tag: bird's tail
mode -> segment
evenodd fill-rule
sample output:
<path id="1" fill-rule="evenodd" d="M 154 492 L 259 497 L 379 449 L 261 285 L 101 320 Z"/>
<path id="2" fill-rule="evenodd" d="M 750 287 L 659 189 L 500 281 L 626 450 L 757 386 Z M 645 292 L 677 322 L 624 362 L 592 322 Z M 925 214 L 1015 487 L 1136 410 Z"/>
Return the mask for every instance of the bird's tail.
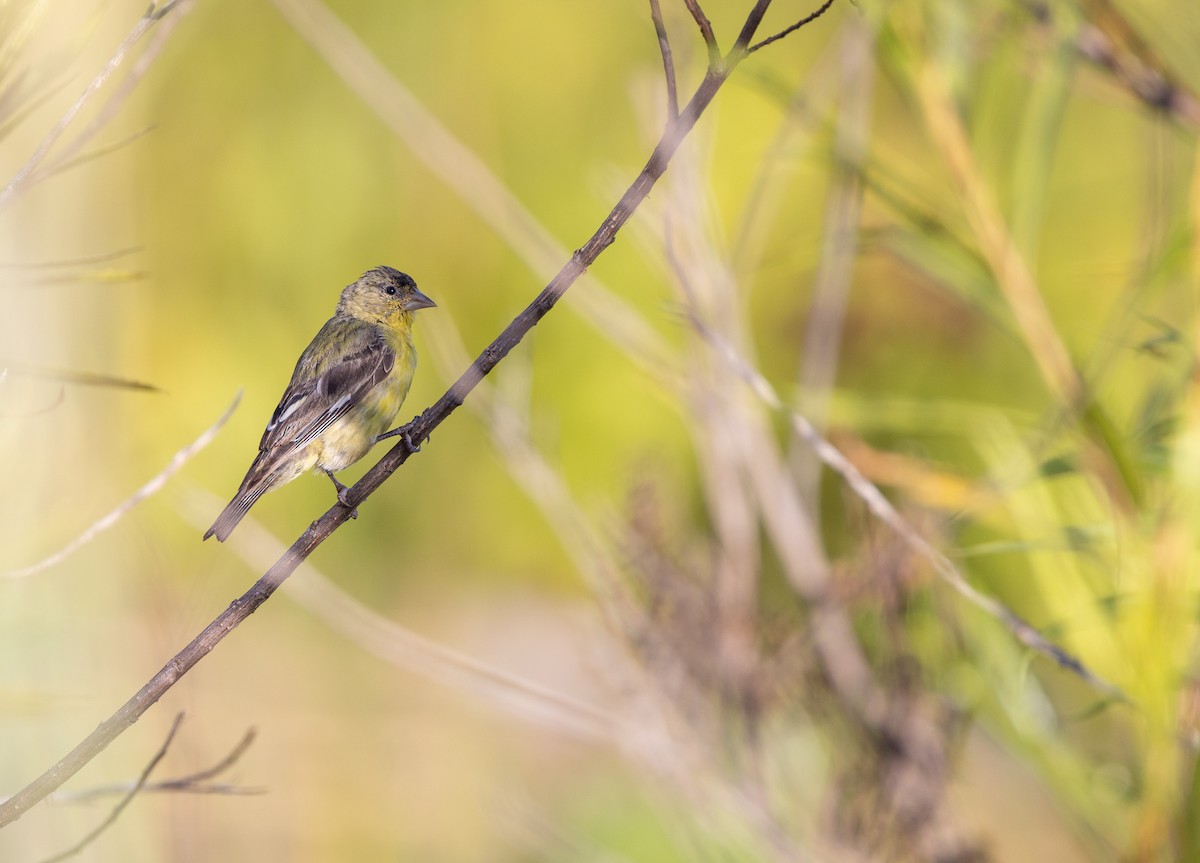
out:
<path id="1" fill-rule="evenodd" d="M 218 541 L 224 542 L 247 513 L 249 509 L 268 488 L 267 483 L 260 483 L 252 487 L 241 489 L 229 503 L 204 535 L 203 541 L 215 535 Z"/>

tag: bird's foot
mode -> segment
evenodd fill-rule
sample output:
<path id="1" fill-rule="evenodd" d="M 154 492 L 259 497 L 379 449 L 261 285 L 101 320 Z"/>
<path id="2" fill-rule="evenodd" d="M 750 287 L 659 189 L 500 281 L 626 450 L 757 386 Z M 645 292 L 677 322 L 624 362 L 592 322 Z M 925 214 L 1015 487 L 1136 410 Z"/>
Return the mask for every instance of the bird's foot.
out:
<path id="1" fill-rule="evenodd" d="M 377 443 L 387 438 L 399 436 L 403 442 L 410 455 L 420 452 L 421 446 L 420 442 L 415 442 L 412 433 L 412 427 L 421 419 L 422 415 L 417 415 L 408 423 L 404 425 L 380 435 L 376 439 Z M 427 435 L 425 439 L 429 439 Z"/>
<path id="2" fill-rule="evenodd" d="M 350 508 L 350 503 L 348 497 L 349 488 L 338 480 L 331 471 L 325 470 L 326 474 L 334 485 L 336 489 L 337 500 L 344 506 Z M 350 518 L 357 519 L 358 515 L 358 508 L 353 508 L 350 513 Z"/>

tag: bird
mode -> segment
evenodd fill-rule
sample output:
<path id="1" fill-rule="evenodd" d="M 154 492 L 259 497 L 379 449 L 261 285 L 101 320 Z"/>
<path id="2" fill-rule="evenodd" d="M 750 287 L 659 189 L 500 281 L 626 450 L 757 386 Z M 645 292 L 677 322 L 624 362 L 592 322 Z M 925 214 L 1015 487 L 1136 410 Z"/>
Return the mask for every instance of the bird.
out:
<path id="1" fill-rule="evenodd" d="M 327 321 L 300 356 L 290 380 L 262 435 L 258 452 L 234 496 L 202 538 L 224 542 L 253 505 L 265 492 L 278 488 L 310 470 L 327 475 L 334 484 L 339 501 L 347 505 L 346 487 L 333 475 L 362 458 L 395 419 L 409 391 L 417 361 L 412 335 L 413 313 L 437 304 L 420 291 L 412 277 L 386 265 L 366 272 L 342 291 L 334 315 Z"/>

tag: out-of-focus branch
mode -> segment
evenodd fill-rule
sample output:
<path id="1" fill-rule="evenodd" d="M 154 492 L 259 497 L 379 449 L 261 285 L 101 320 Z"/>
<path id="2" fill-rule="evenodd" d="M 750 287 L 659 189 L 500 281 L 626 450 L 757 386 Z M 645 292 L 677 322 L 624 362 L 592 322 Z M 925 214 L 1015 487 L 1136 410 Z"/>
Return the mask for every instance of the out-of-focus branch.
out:
<path id="1" fill-rule="evenodd" d="M 66 384 L 132 390 L 146 392 L 159 392 L 159 388 L 152 384 L 106 374 L 15 364 L 9 364 L 5 369 L 15 377 L 23 377 L 47 380 Z"/>
<path id="2" fill-rule="evenodd" d="M 1200 129 L 1200 98 L 1171 72 L 1161 58 L 1140 35 L 1121 10 L 1107 0 L 1087 0 L 1080 5 L 1087 21 L 1074 37 L 1076 51 L 1089 62 L 1107 71 L 1138 100 L 1151 109 L 1157 111 L 1194 130 Z M 1038 0 L 1024 0 L 1023 4 L 1039 22 L 1050 22 L 1054 16 L 1049 4 Z"/>
<path id="3" fill-rule="evenodd" d="M 165 756 L 183 720 L 183 713 L 177 714 L 165 739 L 160 748 L 147 764 L 134 784 L 114 807 L 103 821 L 80 841 L 66 850 L 44 861 L 44 863 L 56 863 L 74 856 L 93 842 L 115 822 L 124 810 L 144 787 L 152 772 Z"/>
<path id="4" fill-rule="evenodd" d="M 118 47 L 107 63 L 45 137 L 33 153 L 0 192 L 0 210 L 10 204 L 14 198 L 33 178 L 34 174 L 71 123 L 96 94 L 111 78 L 144 35 L 187 0 L 170 0 L 161 6 L 153 2 Z M 76 149 L 86 140 L 85 135 L 75 141 Z M 100 124 L 94 123 L 89 128 L 89 133 L 98 130 Z"/>
<path id="5" fill-rule="evenodd" d="M 678 148 L 736 67 L 747 55 L 747 48 L 771 1 L 757 0 L 730 51 L 712 66 L 678 116 L 670 120 L 645 166 L 597 229 L 530 304 L 496 338 L 436 403 L 407 425 L 379 438 L 401 435 L 401 441 L 388 451 L 346 495 L 346 502 L 336 504 L 308 528 L 274 566 L 155 674 L 141 689 L 56 764 L 0 806 L 0 828 L 14 820 L 62 784 L 129 727 L 225 637 L 260 607 L 313 551 L 350 518 L 350 514 L 415 452 L 409 444 L 419 445 L 464 402 L 468 395 L 550 310 L 609 245 L 662 176 Z"/>
<path id="6" fill-rule="evenodd" d="M 1004 604 L 974 588 L 950 559 L 931 544 L 900 514 L 882 492 L 861 473 L 841 452 L 818 433 L 805 417 L 787 407 L 772 385 L 725 340 L 694 314 L 691 322 L 725 359 L 749 388 L 772 409 L 786 416 L 795 433 L 811 446 L 822 462 L 841 477 L 854 494 L 864 502 L 873 515 L 894 531 L 910 550 L 928 562 L 940 578 L 968 601 L 1002 623 L 1018 641 L 1077 675 L 1091 686 L 1112 697 L 1124 700 L 1125 696 L 1119 688 L 1092 671 L 1079 659 L 1048 639 Z"/>
<path id="7" fill-rule="evenodd" d="M 212 780 L 234 767 L 253 743 L 257 735 L 255 728 L 250 728 L 229 753 L 209 768 L 184 776 L 153 782 L 138 780 L 134 782 L 96 787 L 77 792 L 55 794 L 49 799 L 59 803 L 85 803 L 103 797 L 119 794 L 129 794 L 141 782 L 140 793 L 176 793 L 230 795 L 237 796 L 264 794 L 265 788 L 212 783 Z"/>
<path id="8" fill-rule="evenodd" d="M 177 452 L 163 469 L 117 507 L 95 522 L 60 549 L 39 561 L 24 567 L 0 572 L 0 579 L 16 579 L 28 577 L 45 571 L 61 562 L 98 535 L 114 525 L 137 505 L 160 490 L 170 478 L 180 470 L 194 456 L 209 444 L 228 420 L 240 402 L 241 394 L 240 390 L 228 408 L 216 422 L 191 443 Z"/>
<path id="9" fill-rule="evenodd" d="M 787 468 L 782 452 L 764 417 L 735 392 L 739 376 L 722 357 L 716 357 L 719 368 L 710 370 L 710 398 L 721 398 L 737 444 L 722 443 L 713 448 L 703 432 L 695 436 L 697 449 L 717 449 L 720 453 L 707 453 L 702 462 L 735 456 L 765 529 L 791 588 L 812 610 L 810 633 L 818 659 L 833 689 L 864 723 L 876 724 L 882 702 L 844 606 L 838 601 L 831 583 L 831 566 L 823 548 L 813 512 Z M 693 322 L 720 318 L 721 335 L 706 326 L 695 328 L 703 341 L 710 335 L 723 344 L 732 344 L 731 335 L 740 331 L 738 304 L 733 292 L 736 280 L 732 273 L 724 273 L 725 265 L 705 251 L 707 245 L 700 235 L 705 218 L 701 202 L 689 196 L 695 185 L 678 181 L 674 185 L 681 200 L 673 207 L 682 242 L 677 246 L 670 230 L 664 232 L 666 258 Z M 709 281 L 724 282 L 726 293 L 702 303 L 698 286 Z M 728 483 L 719 483 L 709 496 L 722 496 Z M 719 528 L 719 519 L 714 515 L 714 526 Z"/>

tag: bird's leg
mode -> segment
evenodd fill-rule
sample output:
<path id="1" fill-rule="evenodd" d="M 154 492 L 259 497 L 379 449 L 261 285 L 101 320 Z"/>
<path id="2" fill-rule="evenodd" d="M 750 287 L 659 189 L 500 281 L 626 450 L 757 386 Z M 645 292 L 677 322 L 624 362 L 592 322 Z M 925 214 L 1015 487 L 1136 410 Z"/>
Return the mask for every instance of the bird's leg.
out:
<path id="1" fill-rule="evenodd" d="M 339 481 L 331 470 L 322 467 L 323 472 L 327 475 L 336 488 L 338 501 L 348 508 L 349 504 L 347 497 L 348 487 Z M 350 512 L 350 518 L 357 519 L 358 515 L 357 507 Z"/>
<path id="2" fill-rule="evenodd" d="M 420 419 L 422 415 L 417 415 L 409 423 L 380 435 L 376 439 L 377 443 L 387 438 L 395 436 L 399 436 L 404 443 L 410 455 L 420 451 L 420 444 L 416 444 L 411 436 L 411 427 Z"/>

